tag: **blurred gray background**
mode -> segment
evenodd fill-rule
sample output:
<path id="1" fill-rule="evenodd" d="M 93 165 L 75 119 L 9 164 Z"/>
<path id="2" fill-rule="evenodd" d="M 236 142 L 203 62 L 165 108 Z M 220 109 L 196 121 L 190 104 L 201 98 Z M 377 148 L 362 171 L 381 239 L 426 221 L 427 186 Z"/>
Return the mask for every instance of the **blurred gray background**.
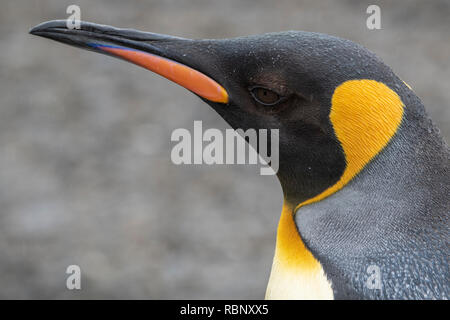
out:
<path id="1" fill-rule="evenodd" d="M 183 298 L 263 298 L 273 256 L 277 223 L 282 204 L 281 189 L 275 176 L 260 176 L 256 166 L 174 166 L 170 160 L 170 134 L 176 128 L 192 128 L 194 120 L 202 120 L 204 128 L 216 127 L 224 129 L 228 127 L 216 113 L 191 93 L 148 71 L 115 59 L 77 49 L 28 34 L 29 28 L 46 20 L 67 18 L 66 7 L 70 4 L 81 5 L 81 20 L 194 38 L 220 38 L 294 29 L 329 33 L 361 43 L 379 55 L 405 81 L 413 87 L 448 141 L 450 137 L 450 66 L 450 1 L 371 1 L 232 0 L 96 1 L 52 0 L 46 1 L 2 0 L 0 16 L 0 298 Z M 68 291 L 65 286 L 67 265 L 78 264 L 82 271 L 82 291 Z M 382 30 L 369 31 L 366 27 L 366 9 L 369 4 L 379 4 L 382 11 Z"/>

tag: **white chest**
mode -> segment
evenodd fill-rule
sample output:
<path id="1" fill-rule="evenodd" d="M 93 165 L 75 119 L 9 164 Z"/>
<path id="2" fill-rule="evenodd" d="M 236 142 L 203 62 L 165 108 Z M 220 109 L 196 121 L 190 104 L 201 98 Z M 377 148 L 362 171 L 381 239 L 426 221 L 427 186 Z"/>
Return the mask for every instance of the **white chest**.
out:
<path id="1" fill-rule="evenodd" d="M 265 298 L 274 300 L 278 299 L 305 300 L 331 300 L 334 298 L 330 282 L 326 278 L 325 274 L 321 268 L 316 270 L 298 270 L 283 266 L 277 262 L 275 257 L 270 277 L 268 284 Z"/>

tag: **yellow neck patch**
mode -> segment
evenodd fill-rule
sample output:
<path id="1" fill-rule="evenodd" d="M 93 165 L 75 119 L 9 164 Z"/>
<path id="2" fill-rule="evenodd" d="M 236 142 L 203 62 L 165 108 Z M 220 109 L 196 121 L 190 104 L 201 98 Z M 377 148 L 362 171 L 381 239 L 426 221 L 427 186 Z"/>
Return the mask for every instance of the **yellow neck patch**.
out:
<path id="1" fill-rule="evenodd" d="M 277 234 L 277 240 L 274 259 L 265 298 L 268 299 L 295 299 L 299 300 L 308 299 L 333 299 L 333 292 L 320 264 L 306 247 L 299 235 L 294 219 L 293 207 L 285 202 L 279 223 Z"/>
<path id="2" fill-rule="evenodd" d="M 294 219 L 294 214 L 300 207 L 320 201 L 339 190 L 349 182 L 384 148 L 398 130 L 403 116 L 404 106 L 399 96 L 392 90 L 384 84 L 373 80 L 351 80 L 345 82 L 336 88 L 332 98 L 330 117 L 336 136 L 342 147 L 346 160 L 346 168 L 339 181 L 318 195 L 299 204 L 295 207 L 289 203 L 284 204 L 278 228 L 275 255 L 266 295 L 267 299 L 301 299 L 310 298 L 317 299 L 322 298 L 329 299 L 333 298 L 332 290 L 320 264 L 305 246 L 298 232 Z"/>

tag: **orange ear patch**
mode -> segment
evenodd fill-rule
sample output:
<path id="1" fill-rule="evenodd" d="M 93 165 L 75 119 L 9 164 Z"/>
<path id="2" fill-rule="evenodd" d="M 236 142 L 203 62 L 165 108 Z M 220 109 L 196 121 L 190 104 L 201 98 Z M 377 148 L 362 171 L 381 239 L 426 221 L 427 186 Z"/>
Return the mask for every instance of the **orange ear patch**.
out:
<path id="1" fill-rule="evenodd" d="M 351 80 L 345 82 L 336 88 L 332 98 L 331 112 L 329 116 L 337 138 L 341 144 L 346 160 L 346 169 L 338 182 L 317 196 L 306 201 L 297 206 L 296 210 L 302 206 L 319 201 L 339 190 L 358 174 L 377 154 L 381 152 L 398 130 L 403 117 L 404 105 L 397 93 L 384 84 L 373 80 Z"/>

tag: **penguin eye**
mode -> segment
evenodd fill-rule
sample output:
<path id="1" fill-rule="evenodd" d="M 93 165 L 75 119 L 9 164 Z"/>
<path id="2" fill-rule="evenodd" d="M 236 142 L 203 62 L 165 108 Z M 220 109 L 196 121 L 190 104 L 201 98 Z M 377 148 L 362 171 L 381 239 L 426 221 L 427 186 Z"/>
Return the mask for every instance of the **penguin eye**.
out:
<path id="1" fill-rule="evenodd" d="M 263 87 L 254 87 L 250 89 L 250 90 L 253 97 L 257 102 L 263 105 L 270 106 L 274 105 L 281 101 L 283 99 L 280 95 L 273 91 Z"/>

